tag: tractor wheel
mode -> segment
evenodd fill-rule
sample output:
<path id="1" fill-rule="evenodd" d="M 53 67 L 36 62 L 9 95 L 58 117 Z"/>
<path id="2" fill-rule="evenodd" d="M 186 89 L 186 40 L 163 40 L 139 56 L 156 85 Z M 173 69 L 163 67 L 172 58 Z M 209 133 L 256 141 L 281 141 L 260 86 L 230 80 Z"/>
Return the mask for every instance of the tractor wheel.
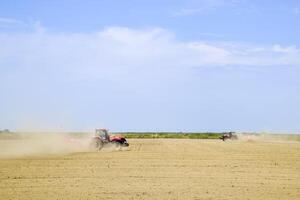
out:
<path id="1" fill-rule="evenodd" d="M 90 145 L 90 148 L 94 150 L 101 150 L 103 147 L 103 142 L 100 140 L 93 140 Z"/>
<path id="2" fill-rule="evenodd" d="M 98 141 L 98 144 L 97 149 L 100 150 L 103 148 L 104 144 L 102 141 Z"/>

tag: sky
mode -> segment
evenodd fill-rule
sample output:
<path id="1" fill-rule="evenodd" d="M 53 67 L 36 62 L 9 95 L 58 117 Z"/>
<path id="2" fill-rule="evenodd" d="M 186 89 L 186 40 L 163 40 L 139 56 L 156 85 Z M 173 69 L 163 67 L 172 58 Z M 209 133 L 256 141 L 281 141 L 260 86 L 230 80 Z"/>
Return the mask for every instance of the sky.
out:
<path id="1" fill-rule="evenodd" d="M 127 0 L 89 0 L 85 1 L 73 0 L 58 1 L 16 0 L 12 1 L 0 1 L 0 128 L 21 131 L 92 131 L 96 128 L 104 127 L 114 131 L 181 131 L 185 132 L 200 131 L 245 131 L 268 132 L 300 132 L 300 1 L 296 0 L 275 1 L 241 0 Z"/>

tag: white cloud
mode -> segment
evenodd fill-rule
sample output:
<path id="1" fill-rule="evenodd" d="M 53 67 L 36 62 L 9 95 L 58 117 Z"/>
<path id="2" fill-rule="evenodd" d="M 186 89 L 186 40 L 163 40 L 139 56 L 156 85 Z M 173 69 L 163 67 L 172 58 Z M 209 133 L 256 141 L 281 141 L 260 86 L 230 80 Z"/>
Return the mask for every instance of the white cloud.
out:
<path id="1" fill-rule="evenodd" d="M 14 19 L 10 18 L 6 18 L 0 17 L 0 23 L 15 24 L 19 24 L 24 22 Z"/>
<path id="2" fill-rule="evenodd" d="M 22 26 L 26 24 L 22 21 L 10 18 L 8 18 L 0 17 L 0 28 L 8 28 L 18 26 Z"/>
<path id="3" fill-rule="evenodd" d="M 173 33 L 161 28 L 153 28 L 140 30 L 123 27 L 109 27 L 98 32 L 90 33 L 48 33 L 44 31 L 38 31 L 30 33 L 16 34 L 0 34 L 0 71 L 4 71 L 5 68 L 26 69 L 39 71 L 43 70 L 56 75 L 63 74 L 67 74 L 74 78 L 97 78 L 101 77 L 110 79 L 122 77 L 125 73 L 150 73 L 154 70 L 160 70 L 160 73 L 169 73 L 170 69 L 179 73 L 188 71 L 190 68 L 235 66 L 261 67 L 266 66 L 293 66 L 300 65 L 300 50 L 294 46 L 282 46 L 277 44 L 269 46 L 259 45 L 252 45 L 225 43 L 212 43 L 204 41 L 198 41 L 184 42 L 177 40 Z"/>

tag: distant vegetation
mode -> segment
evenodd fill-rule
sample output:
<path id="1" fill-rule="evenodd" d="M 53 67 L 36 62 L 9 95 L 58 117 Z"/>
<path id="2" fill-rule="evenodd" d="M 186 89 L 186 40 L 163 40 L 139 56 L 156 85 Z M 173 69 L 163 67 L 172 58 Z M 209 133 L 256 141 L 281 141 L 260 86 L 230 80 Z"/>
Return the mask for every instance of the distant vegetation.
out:
<path id="1" fill-rule="evenodd" d="M 169 138 L 188 139 L 217 139 L 223 134 L 221 133 L 206 132 L 204 133 L 191 133 L 173 132 L 127 132 L 123 133 L 120 133 L 127 138 L 140 138 L 144 139 L 161 138 Z"/>
<path id="2" fill-rule="evenodd" d="M 122 132 L 120 134 L 129 139 L 133 138 L 140 139 L 151 139 L 162 138 L 193 139 L 219 139 L 219 137 L 223 135 L 223 133 L 213 132 L 187 132 L 189 133 L 181 132 Z M 269 139 L 281 140 L 294 141 L 300 141 L 300 134 L 278 134 L 258 133 L 242 133 L 237 135 L 239 136 L 237 137 L 244 136 L 255 136 L 264 138 Z"/>

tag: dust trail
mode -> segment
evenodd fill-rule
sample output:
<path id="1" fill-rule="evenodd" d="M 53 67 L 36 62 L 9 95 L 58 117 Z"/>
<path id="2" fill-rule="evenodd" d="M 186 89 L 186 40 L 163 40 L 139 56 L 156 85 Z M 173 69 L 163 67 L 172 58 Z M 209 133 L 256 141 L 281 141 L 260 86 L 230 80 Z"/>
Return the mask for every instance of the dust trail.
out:
<path id="1" fill-rule="evenodd" d="M 238 133 L 237 135 L 239 140 L 241 141 L 252 142 L 270 142 L 294 143 L 298 143 L 299 137 L 298 135 L 289 135 L 271 134 L 261 134 L 243 133 Z"/>
<path id="2" fill-rule="evenodd" d="M 90 150 L 89 146 L 90 142 L 91 135 L 87 134 L 79 137 L 75 137 L 71 135 L 67 134 L 48 134 L 44 133 L 42 134 L 20 134 L 15 138 L 8 138 L 4 139 L 0 138 L 0 158 L 12 158 L 28 156 L 48 155 L 67 154 L 77 152 L 85 152 Z"/>

